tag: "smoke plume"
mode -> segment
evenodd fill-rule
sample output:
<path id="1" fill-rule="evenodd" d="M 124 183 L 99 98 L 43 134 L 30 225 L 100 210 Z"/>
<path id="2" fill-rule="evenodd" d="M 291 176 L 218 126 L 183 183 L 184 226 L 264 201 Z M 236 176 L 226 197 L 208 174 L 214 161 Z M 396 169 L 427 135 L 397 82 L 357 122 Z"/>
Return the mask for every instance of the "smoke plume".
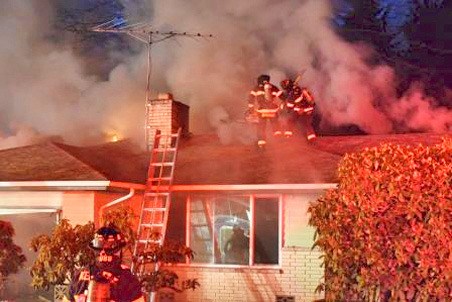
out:
<path id="1" fill-rule="evenodd" d="M 191 121 L 190 128 L 195 133 L 217 131 L 226 143 L 236 139 L 243 142 L 249 140 L 248 126 L 243 121 L 247 95 L 259 74 L 268 73 L 276 85 L 286 76 L 295 76 L 305 70 L 300 84 L 310 88 L 316 99 L 321 120 L 320 127 L 329 126 L 355 125 L 367 133 L 378 134 L 406 131 L 450 131 L 452 116 L 452 110 L 438 106 L 439 101 L 425 96 L 423 87 L 416 82 L 401 98 L 396 91 L 397 78 L 389 66 L 367 64 L 374 51 L 366 45 L 348 43 L 335 34 L 330 25 L 332 10 L 328 0 L 252 0 L 248 1 L 236 0 L 224 1 L 190 0 L 142 1 L 122 0 L 129 16 L 137 18 L 147 17 L 155 29 L 210 34 L 215 36 L 208 39 L 174 38 L 152 45 L 151 89 L 153 93 L 171 91 L 176 99 L 190 106 Z M 82 63 L 87 58 L 76 56 L 69 41 L 55 41 L 48 36 L 59 38 L 53 27 L 54 11 L 50 1 L 23 1 L 5 0 L 0 3 L 0 32 L 3 38 L 0 48 L 0 124 L 3 134 L 1 140 L 8 140 L 9 147 L 19 135 L 11 125 L 17 123 L 32 128 L 37 137 L 59 136 L 69 143 L 84 144 L 112 134 L 142 140 L 147 56 L 146 45 L 142 45 L 142 52 L 135 56 L 128 54 L 121 59 L 122 63 L 111 70 L 107 81 L 86 74 Z"/>

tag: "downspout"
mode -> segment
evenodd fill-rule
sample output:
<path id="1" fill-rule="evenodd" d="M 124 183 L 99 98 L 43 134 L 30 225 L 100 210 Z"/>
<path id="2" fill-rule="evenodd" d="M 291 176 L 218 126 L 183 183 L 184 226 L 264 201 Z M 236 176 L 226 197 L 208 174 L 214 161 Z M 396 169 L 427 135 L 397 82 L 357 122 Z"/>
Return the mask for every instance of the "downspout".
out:
<path id="1" fill-rule="evenodd" d="M 135 189 L 133 188 L 129 188 L 129 193 L 126 195 L 112 201 L 102 206 L 99 211 L 100 221 L 101 226 L 103 223 L 103 213 L 105 208 L 110 207 L 114 205 L 129 199 L 134 196 L 135 192 Z"/>

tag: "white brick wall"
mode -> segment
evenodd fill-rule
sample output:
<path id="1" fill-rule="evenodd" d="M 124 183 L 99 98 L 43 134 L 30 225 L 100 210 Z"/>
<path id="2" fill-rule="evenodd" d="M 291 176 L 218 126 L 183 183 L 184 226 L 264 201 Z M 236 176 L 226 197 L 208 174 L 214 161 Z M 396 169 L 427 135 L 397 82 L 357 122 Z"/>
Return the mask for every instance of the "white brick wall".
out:
<path id="1" fill-rule="evenodd" d="M 241 301 L 245 302 L 250 301 L 275 301 L 277 295 L 294 296 L 296 301 L 311 301 L 322 298 L 322 295 L 315 294 L 315 290 L 318 284 L 322 281 L 323 271 L 321 267 L 320 252 L 298 247 L 290 247 L 282 249 L 282 265 L 281 269 L 259 269 L 245 268 L 241 269 L 184 267 L 179 267 L 173 270 L 177 271 L 181 280 L 188 278 L 197 278 L 202 287 L 194 291 L 188 291 L 179 294 L 175 294 L 175 301 L 189 301 L 198 302 L 219 301 L 223 302 L 230 301 Z"/>

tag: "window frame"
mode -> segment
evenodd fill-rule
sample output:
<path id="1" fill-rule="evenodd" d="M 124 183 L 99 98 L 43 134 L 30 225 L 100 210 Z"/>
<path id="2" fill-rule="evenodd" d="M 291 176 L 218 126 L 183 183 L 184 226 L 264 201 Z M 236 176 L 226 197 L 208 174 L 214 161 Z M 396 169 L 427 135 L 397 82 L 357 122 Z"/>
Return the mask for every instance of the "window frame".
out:
<path id="1" fill-rule="evenodd" d="M 177 264 L 182 266 L 201 267 L 224 268 L 250 268 L 267 269 L 271 268 L 280 269 L 282 264 L 283 226 L 283 193 L 253 193 L 231 192 L 214 192 L 216 193 L 199 192 L 195 193 L 187 192 L 184 198 L 185 202 L 186 215 L 185 236 L 185 245 L 190 248 L 191 234 L 192 230 L 191 225 L 191 204 L 193 200 L 193 196 L 201 196 L 207 200 L 215 200 L 215 198 L 227 196 L 244 197 L 248 197 L 250 204 L 250 226 L 249 235 L 250 239 L 249 246 L 249 260 L 248 264 L 236 264 L 214 263 L 194 263 L 188 258 L 185 263 Z M 277 215 L 278 223 L 278 228 L 277 232 L 278 238 L 278 254 L 277 263 L 273 264 L 258 264 L 254 263 L 255 253 L 255 226 L 256 222 L 255 211 L 255 207 L 256 199 L 260 199 L 263 198 L 271 198 L 276 200 L 278 211 Z M 216 236 L 215 232 L 215 228 L 212 229 L 212 236 Z"/>

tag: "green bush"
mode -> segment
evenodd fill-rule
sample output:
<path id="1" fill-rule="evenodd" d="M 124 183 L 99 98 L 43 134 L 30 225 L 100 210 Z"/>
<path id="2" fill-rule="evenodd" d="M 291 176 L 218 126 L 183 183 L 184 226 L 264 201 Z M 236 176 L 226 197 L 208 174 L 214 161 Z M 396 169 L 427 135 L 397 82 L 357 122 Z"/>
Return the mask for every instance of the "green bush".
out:
<path id="1" fill-rule="evenodd" d="M 337 188 L 329 191 L 308 208 L 311 215 L 310 224 L 317 229 L 315 245 L 324 252 L 325 282 L 319 286 L 318 290 L 325 290 L 326 301 L 410 301 L 445 301 L 451 297 L 452 278 L 452 142 L 449 137 L 441 143 L 430 147 L 421 145 L 414 147 L 391 144 L 384 144 L 378 147 L 347 155 L 340 162 L 338 172 L 339 183 Z"/>

